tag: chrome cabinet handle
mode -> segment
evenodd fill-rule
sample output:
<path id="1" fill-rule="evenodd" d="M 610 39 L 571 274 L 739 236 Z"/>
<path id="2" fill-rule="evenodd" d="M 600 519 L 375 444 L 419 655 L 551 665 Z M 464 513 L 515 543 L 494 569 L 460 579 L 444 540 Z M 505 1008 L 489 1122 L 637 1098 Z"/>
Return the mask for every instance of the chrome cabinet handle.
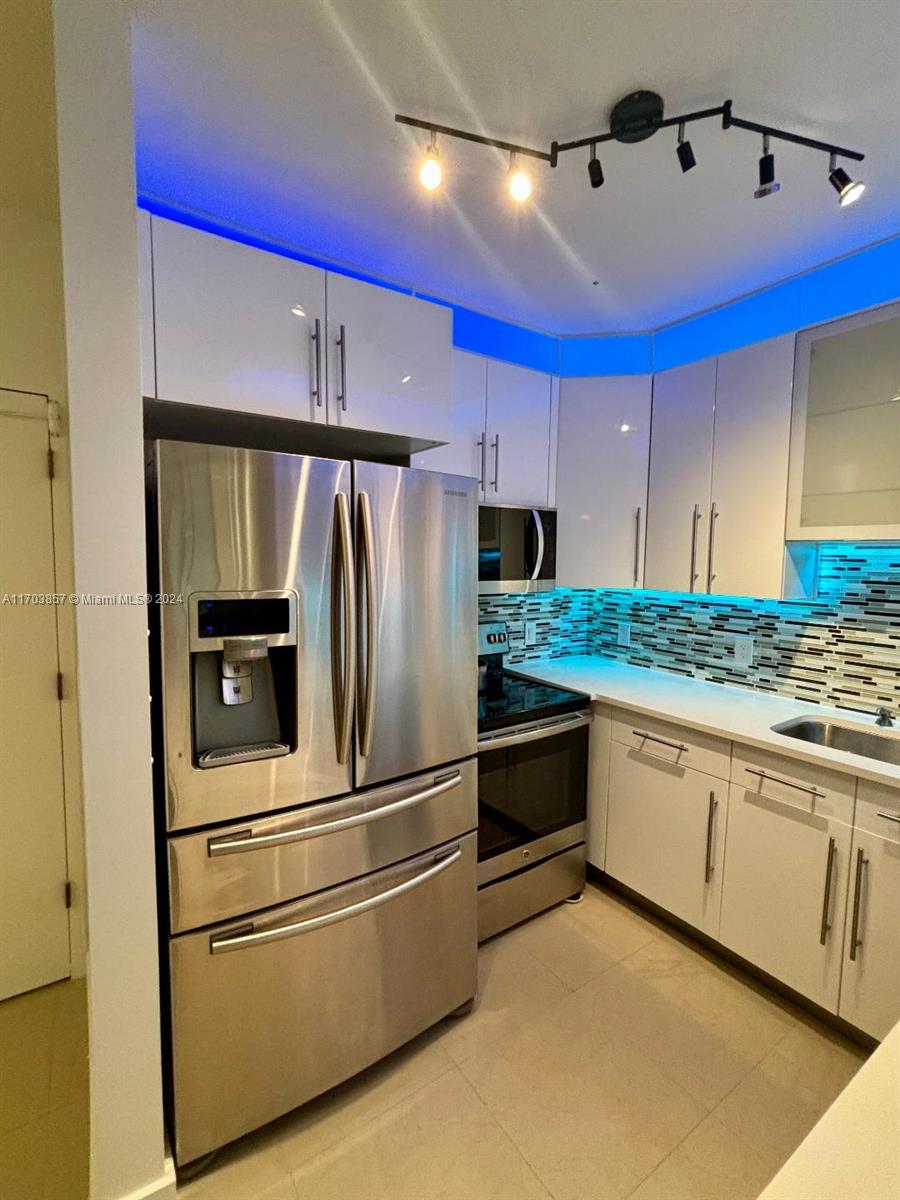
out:
<path id="1" fill-rule="evenodd" d="M 589 724 L 592 719 L 590 715 L 578 714 L 571 718 L 560 719 L 538 724 L 510 734 L 485 734 L 478 737 L 478 752 L 519 745 L 549 737 Z"/>
<path id="2" fill-rule="evenodd" d="M 366 600 L 365 608 L 366 654 L 365 668 L 363 673 L 362 656 L 357 653 L 357 707 L 361 718 L 359 726 L 359 753 L 367 757 L 371 751 L 374 721 L 374 699 L 377 664 L 377 637 L 374 553 L 374 542 L 370 498 L 366 492 L 359 492 L 359 512 L 362 535 L 360 542 L 360 551 L 363 559 Z"/>
<path id="3" fill-rule="evenodd" d="M 805 786 L 770 774 L 760 769 L 748 768 L 744 768 L 746 773 L 759 777 L 763 781 L 767 780 L 799 791 L 809 795 L 815 799 L 821 799 L 825 798 L 826 793 L 813 787 Z"/>
<path id="4" fill-rule="evenodd" d="M 349 760 L 353 715 L 353 684 L 356 670 L 355 607 L 355 588 L 349 503 L 347 495 L 339 492 L 335 499 L 335 550 L 332 561 L 331 626 L 332 684 L 337 762 L 344 765 Z"/>
<path id="5" fill-rule="evenodd" d="M 636 729 L 632 729 L 632 734 L 644 740 L 648 740 L 675 749 L 680 753 L 687 751 L 687 745 L 678 743 L 653 735 L 648 732 Z"/>
<path id="6" fill-rule="evenodd" d="M 714 868 L 712 860 L 713 838 L 715 815 L 718 806 L 718 802 L 714 791 L 710 791 L 707 824 L 707 831 L 705 865 L 705 883 L 709 885 Z"/>
<path id="7" fill-rule="evenodd" d="M 336 343 L 340 350 L 340 392 L 337 398 L 343 412 L 347 412 L 346 353 L 347 342 L 345 325 L 341 324 L 339 328 L 340 332 Z"/>
<path id="8" fill-rule="evenodd" d="M 900 824 L 900 815 L 880 811 L 877 811 L 877 816 L 888 821 Z"/>
<path id="9" fill-rule="evenodd" d="M 312 391 L 312 396 L 315 400 L 317 407 L 322 407 L 323 403 L 321 361 L 321 322 L 319 318 L 315 318 L 314 329 L 310 336 L 315 348 L 315 385 Z"/>
<path id="10" fill-rule="evenodd" d="M 829 840 L 824 893 L 821 918 L 819 942 L 824 946 L 827 940 L 827 935 L 831 928 L 829 920 L 832 888 L 834 871 L 834 863 L 836 855 L 836 839 L 832 836 Z"/>
<path id="11" fill-rule="evenodd" d="M 694 592 L 694 584 L 700 574 L 696 571 L 697 561 L 697 552 L 698 526 L 700 518 L 700 507 L 698 503 L 693 506 L 692 523 L 691 549 L 690 560 L 690 580 L 689 591 Z"/>
<path id="12" fill-rule="evenodd" d="M 373 910 L 417 888 L 440 874 L 458 861 L 463 854 L 458 845 L 453 851 L 416 876 L 367 899 L 324 914 L 270 929 L 254 931 L 252 923 L 241 927 L 229 934 L 210 937 L 210 954 L 217 954 L 244 948 L 248 946 L 265 944 L 282 940 L 332 925 Z"/>
<path id="13" fill-rule="evenodd" d="M 256 849 L 278 847 L 316 838 L 378 821 L 406 810 L 411 809 L 460 786 L 463 778 L 458 770 L 447 776 L 436 778 L 434 784 L 412 795 L 389 803 L 375 809 L 332 821 L 297 829 L 282 830 L 275 833 L 254 835 L 251 830 L 241 830 L 236 833 L 208 839 L 208 857 L 217 857 Z"/>
<path id="14" fill-rule="evenodd" d="M 478 439 L 477 444 L 480 454 L 480 466 L 479 487 L 483 494 L 485 488 L 486 456 L 486 438 L 484 434 Z"/>
<path id="15" fill-rule="evenodd" d="M 639 565 L 640 551 L 641 529 L 642 509 L 640 506 L 636 509 L 635 518 L 635 538 L 633 568 L 633 586 L 637 588 L 639 580 Z"/>
<path id="16" fill-rule="evenodd" d="M 535 523 L 537 534 L 537 551 L 535 565 L 530 577 L 531 581 L 535 581 L 539 578 L 543 565 L 545 550 L 545 535 L 541 516 L 539 510 L 533 509 L 532 513 Z"/>
<path id="17" fill-rule="evenodd" d="M 497 433 L 492 444 L 495 454 L 494 477 L 492 482 L 492 486 L 495 493 L 498 492 L 499 472 L 499 453 L 500 435 Z"/>
<path id="18" fill-rule="evenodd" d="M 856 961 L 858 948 L 863 944 L 859 934 L 859 930 L 861 910 L 861 894 L 864 871 L 868 863 L 861 846 L 857 851 L 854 894 L 851 924 L 849 956 L 850 961 Z"/>
<path id="19" fill-rule="evenodd" d="M 707 593 L 711 593 L 712 583 L 716 576 L 713 569 L 714 565 L 714 554 L 716 522 L 718 518 L 717 504 L 712 503 L 710 513 L 709 545 L 708 550 L 707 575 Z"/>

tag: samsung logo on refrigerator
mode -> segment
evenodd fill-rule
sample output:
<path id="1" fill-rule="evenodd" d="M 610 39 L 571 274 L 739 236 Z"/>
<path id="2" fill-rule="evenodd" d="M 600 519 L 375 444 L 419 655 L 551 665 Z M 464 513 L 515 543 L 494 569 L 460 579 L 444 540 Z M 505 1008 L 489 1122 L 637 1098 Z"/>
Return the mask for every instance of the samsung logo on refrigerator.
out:
<path id="1" fill-rule="evenodd" d="M 454 496 L 463 498 L 467 498 L 469 493 L 464 490 L 452 489 L 444 488 L 444 495 L 450 496 Z"/>

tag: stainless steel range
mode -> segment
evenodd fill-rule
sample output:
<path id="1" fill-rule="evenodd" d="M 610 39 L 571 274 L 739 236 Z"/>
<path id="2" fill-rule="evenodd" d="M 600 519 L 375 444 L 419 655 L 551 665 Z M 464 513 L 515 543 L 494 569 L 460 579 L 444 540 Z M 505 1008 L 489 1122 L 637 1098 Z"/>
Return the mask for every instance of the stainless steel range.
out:
<path id="1" fill-rule="evenodd" d="M 589 696 L 529 680 L 502 667 L 508 631 L 502 621 L 479 625 L 478 799 L 478 915 L 480 941 L 560 901 L 582 893 L 585 880 L 585 837 L 589 730 L 591 712 Z"/>
<path id="2" fill-rule="evenodd" d="M 154 443 L 149 474 L 159 591 L 182 600 L 159 608 L 156 737 L 163 913 L 164 1006 L 169 1026 L 169 1096 L 176 1161 L 188 1163 L 346 1079 L 472 998 L 476 982 L 476 572 L 476 501 L 474 480 L 394 467 L 174 442 Z"/>

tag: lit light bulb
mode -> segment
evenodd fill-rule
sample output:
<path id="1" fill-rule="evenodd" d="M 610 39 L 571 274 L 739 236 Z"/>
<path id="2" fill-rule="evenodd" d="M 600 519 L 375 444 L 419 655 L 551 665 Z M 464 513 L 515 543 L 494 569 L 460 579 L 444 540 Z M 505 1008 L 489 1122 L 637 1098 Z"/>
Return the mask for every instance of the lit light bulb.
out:
<path id="1" fill-rule="evenodd" d="M 619 425 L 619 430 L 621 433 L 625 433 L 630 432 L 631 428 L 630 423 L 624 422 Z"/>
<path id="2" fill-rule="evenodd" d="M 426 157 L 419 170 L 419 178 L 420 182 L 426 190 L 433 191 L 442 184 L 443 174 L 438 157 L 437 146 L 432 142 L 427 152 Z"/>
<path id="3" fill-rule="evenodd" d="M 529 199 L 532 192 L 532 185 L 529 177 L 522 169 L 511 169 L 509 176 L 509 189 L 511 197 L 518 203 L 522 203 Z"/>

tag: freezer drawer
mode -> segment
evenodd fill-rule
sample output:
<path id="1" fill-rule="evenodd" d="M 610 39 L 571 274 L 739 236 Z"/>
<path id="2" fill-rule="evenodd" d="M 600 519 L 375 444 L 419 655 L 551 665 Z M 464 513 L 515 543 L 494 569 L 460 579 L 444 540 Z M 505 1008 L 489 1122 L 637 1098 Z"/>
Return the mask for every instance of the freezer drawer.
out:
<path id="1" fill-rule="evenodd" d="M 168 839 L 171 932 L 177 933 L 235 917 L 325 889 L 384 867 L 475 829 L 477 818 L 477 763 L 469 759 L 404 781 L 280 814 Z"/>
<path id="2" fill-rule="evenodd" d="M 476 988 L 476 838 L 472 833 L 384 870 L 246 920 L 180 936 L 170 941 L 175 1154 L 182 1165 L 292 1109 L 365 1068 L 471 998 Z"/>

